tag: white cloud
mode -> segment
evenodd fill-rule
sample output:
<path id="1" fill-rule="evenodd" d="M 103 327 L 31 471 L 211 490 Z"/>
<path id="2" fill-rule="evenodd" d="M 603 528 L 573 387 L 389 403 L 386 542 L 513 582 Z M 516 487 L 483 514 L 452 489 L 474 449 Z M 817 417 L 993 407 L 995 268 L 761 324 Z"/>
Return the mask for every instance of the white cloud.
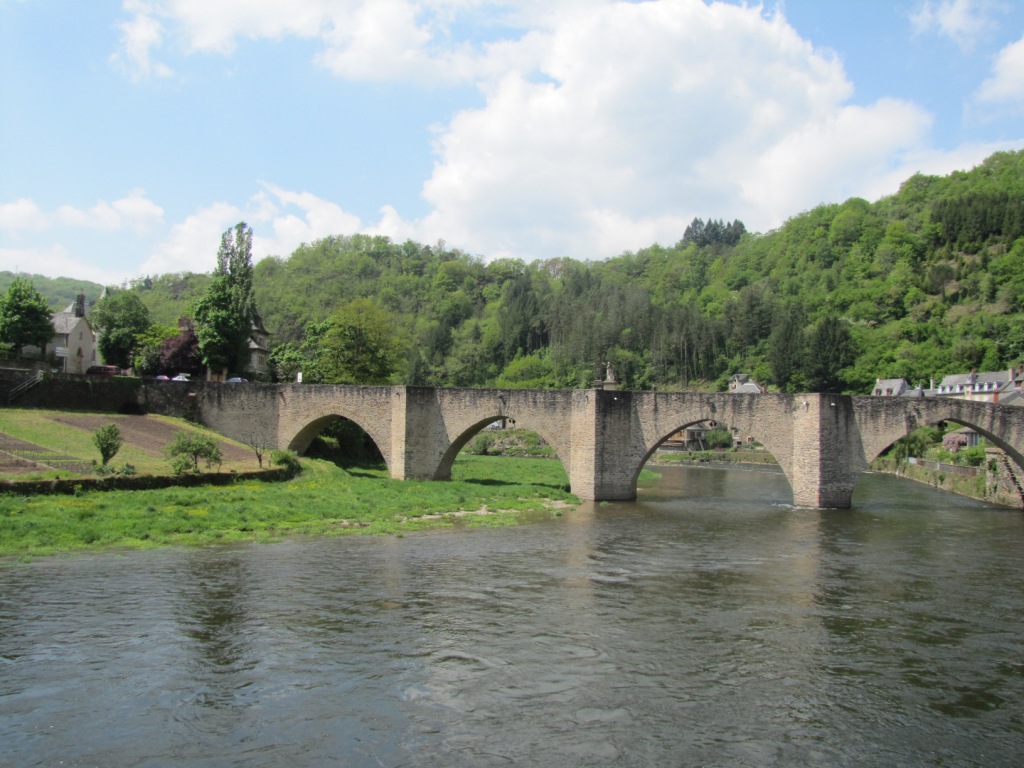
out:
<path id="1" fill-rule="evenodd" d="M 40 274 L 48 276 L 72 276 L 78 279 L 87 280 L 105 285 L 118 284 L 124 276 L 95 265 L 84 263 L 62 244 L 51 244 L 45 246 L 26 248 L 0 248 L 0 270 L 30 274 Z"/>
<path id="2" fill-rule="evenodd" d="M 15 233 L 23 231 L 40 231 L 48 228 L 48 219 L 35 202 L 28 198 L 20 198 L 11 203 L 0 204 L 0 229 Z"/>
<path id="3" fill-rule="evenodd" d="M 430 42 L 430 32 L 417 23 L 418 8 L 406 0 L 376 0 L 353 9 L 346 19 L 338 19 L 329 36 L 329 47 L 319 58 L 320 62 L 336 74 L 358 80 L 388 79 L 417 72 L 424 73 L 432 67 L 426 48 Z"/>
<path id="4" fill-rule="evenodd" d="M 243 212 L 236 207 L 225 203 L 216 203 L 198 211 L 173 227 L 168 238 L 143 262 L 139 269 L 139 274 L 160 274 L 190 271 L 203 273 L 212 271 L 216 265 L 216 257 L 223 232 L 245 218 Z"/>
<path id="5" fill-rule="evenodd" d="M 111 202 L 99 201 L 92 208 L 82 209 L 71 206 L 60 206 L 55 217 L 61 224 L 109 231 L 130 229 L 141 235 L 162 222 L 164 213 L 162 208 L 147 198 L 143 189 L 134 189 L 125 197 Z"/>
<path id="6" fill-rule="evenodd" d="M 346 212 L 339 206 L 308 192 L 293 192 L 264 181 L 262 190 L 253 196 L 245 209 L 221 202 L 206 206 L 173 227 L 170 234 L 145 260 L 139 269 L 139 274 L 156 274 L 188 271 L 205 273 L 215 269 L 217 251 L 224 231 L 243 221 L 253 228 L 253 261 L 272 255 L 288 256 L 299 246 L 327 236 L 365 231 L 359 218 Z"/>
<path id="7" fill-rule="evenodd" d="M 909 15 L 914 31 L 919 34 L 935 33 L 947 38 L 953 42 L 964 52 L 971 52 L 975 47 L 995 25 L 993 16 L 999 5 L 991 0 L 925 0 Z"/>
<path id="8" fill-rule="evenodd" d="M 152 61 L 151 53 L 154 48 L 159 48 L 162 43 L 164 32 L 163 26 L 155 16 L 151 7 L 140 0 L 125 0 L 123 7 L 134 16 L 118 25 L 121 43 L 120 49 L 111 56 L 111 62 L 134 80 L 145 79 L 151 77 L 166 77 L 173 74 L 171 69 L 162 63 Z"/>
<path id="9" fill-rule="evenodd" d="M 245 3 L 204 0 L 124 0 L 122 6 L 128 17 L 121 25 L 121 46 L 111 59 L 134 79 L 170 74 L 170 68 L 154 61 L 163 51 L 164 38 L 172 32 L 178 52 L 232 53 L 240 40 L 274 40 L 290 37 L 319 40 L 324 48 L 315 60 L 339 76 L 362 80 L 412 79 L 417 81 L 444 82 L 467 79 L 478 65 L 480 52 L 452 39 L 451 27 L 463 11 L 472 11 L 478 0 L 292 0 L 286 4 L 276 0 L 249 0 Z"/>
<path id="10" fill-rule="evenodd" d="M 320 43 L 316 61 L 339 76 L 354 79 L 476 84 L 484 105 L 456 113 L 436 134 L 436 163 L 421 192 L 433 210 L 419 220 L 404 220 L 394 207 L 383 205 L 378 223 L 367 222 L 313 193 L 289 191 L 268 183 L 241 209 L 221 202 L 204 208 L 178 225 L 142 267 L 147 272 L 212 269 L 221 232 L 243 218 L 255 227 L 254 256 L 287 255 L 298 245 L 328 235 L 361 231 L 430 242 L 439 239 L 487 256 L 602 258 L 655 242 L 675 242 L 693 216 L 743 219 L 749 228 L 763 231 L 820 202 L 890 193 L 913 171 L 944 172 L 981 161 L 981 144 L 946 153 L 927 151 L 932 116 L 910 102 L 886 98 L 870 104 L 852 104 L 853 89 L 839 60 L 798 36 L 780 13 L 769 13 L 761 6 L 693 0 L 525 0 L 500 4 L 469 0 L 251 0 L 245 3 L 206 0 L 129 0 L 121 57 L 137 75 L 155 74 L 167 39 L 179 54 L 197 51 L 229 54 L 240 41 L 299 37 Z M 947 36 L 967 51 L 990 30 L 998 4 L 989 0 L 924 0 L 912 16 L 916 31 Z M 976 94 L 983 104 L 1020 99 L 1023 42 L 1003 50 L 992 76 Z M 99 206 L 89 211 L 95 221 L 115 220 L 115 212 Z"/>
<path id="11" fill-rule="evenodd" d="M 162 222 L 164 212 L 162 208 L 147 198 L 144 189 L 134 189 L 125 197 L 109 202 L 100 200 L 88 210 L 68 205 L 61 206 L 53 213 L 46 213 L 30 198 L 20 198 L 11 203 L 0 204 L 0 229 L 12 232 L 25 231 L 42 231 L 59 227 L 75 227 L 108 231 L 131 230 L 140 235 L 144 234 Z"/>
<path id="12" fill-rule="evenodd" d="M 909 103 L 888 99 L 866 107 L 845 104 L 853 91 L 838 60 L 818 53 L 780 17 L 765 18 L 760 8 L 666 1 L 605 5 L 582 18 L 566 19 L 552 31 L 540 78 L 516 71 L 488 89 L 485 106 L 457 114 L 438 138 L 438 162 L 422 193 L 435 210 L 420 223 L 423 232 L 491 256 L 602 258 L 656 241 L 675 242 L 693 216 L 743 219 L 752 230 L 776 226 L 786 217 L 821 202 L 859 193 L 911 148 L 920 144 L 930 126 L 930 116 Z"/>
<path id="13" fill-rule="evenodd" d="M 254 225 L 254 260 L 270 255 L 287 256 L 298 246 L 330 235 L 359 232 L 362 227 L 360 218 L 346 212 L 339 206 L 308 192 L 292 192 L 269 183 L 263 182 L 264 191 L 253 198 L 254 210 L 250 224 Z M 262 222 L 264 230 L 268 225 L 273 232 L 273 237 L 259 234 L 255 225 Z"/>
<path id="14" fill-rule="evenodd" d="M 997 56 L 993 69 L 992 76 L 986 79 L 975 94 L 975 101 L 986 106 L 1005 107 L 1018 110 L 1024 108 L 1024 38 L 1004 47 Z"/>
<path id="15" fill-rule="evenodd" d="M 885 99 L 869 107 L 847 106 L 836 110 L 824 120 L 808 122 L 750 159 L 749 171 L 735 166 L 730 170 L 740 182 L 743 198 L 751 211 L 746 222 L 751 228 L 762 229 L 777 225 L 785 218 L 823 202 L 839 202 L 851 196 L 863 196 L 875 178 L 886 173 L 893 162 L 899 162 L 903 153 L 917 147 L 931 123 L 931 117 L 915 106 L 901 101 Z"/>
<path id="16" fill-rule="evenodd" d="M 980 164 L 995 152 L 1020 149 L 1021 144 L 1016 142 L 972 143 L 962 145 L 951 150 L 917 148 L 906 152 L 900 161 L 885 173 L 881 173 L 866 185 L 860 196 L 872 200 L 896 192 L 900 185 L 916 173 L 928 175 L 943 176 L 959 170 L 968 170 Z"/>

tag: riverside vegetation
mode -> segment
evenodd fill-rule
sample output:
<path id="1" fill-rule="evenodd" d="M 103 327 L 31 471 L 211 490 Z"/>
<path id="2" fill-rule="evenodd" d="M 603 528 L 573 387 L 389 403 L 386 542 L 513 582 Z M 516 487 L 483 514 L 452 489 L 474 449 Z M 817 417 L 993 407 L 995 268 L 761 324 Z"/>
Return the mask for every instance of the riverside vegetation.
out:
<path id="1" fill-rule="evenodd" d="M 265 257 L 252 266 L 252 299 L 272 337 L 271 372 L 278 380 L 292 380 L 300 369 L 305 381 L 425 385 L 576 388 L 590 386 L 610 360 L 622 388 L 725 390 L 730 374 L 744 372 L 780 391 L 831 391 L 867 394 L 877 378 L 905 378 L 914 386 L 971 369 L 1000 370 L 1024 360 L 1024 152 L 1002 152 L 972 170 L 939 177 L 915 174 L 894 195 L 872 202 L 857 198 L 817 206 L 767 233 L 748 233 L 742 223 L 695 219 L 674 245 L 652 245 L 602 261 L 488 259 L 438 244 L 396 243 L 384 237 L 342 233 L 299 246 L 293 253 Z M 147 309 L 155 330 L 139 336 L 138 363 L 185 370 L 198 341 L 179 329 L 179 317 L 193 318 L 217 277 L 208 273 L 151 275 L 124 286 Z M 53 309 L 66 306 L 73 287 L 96 299 L 103 287 L 32 278 Z M 358 369 L 346 355 L 355 344 L 361 361 L 379 362 L 370 371 Z M 0 274 L 1 291 L 14 276 Z"/>
<path id="2" fill-rule="evenodd" d="M 487 526 L 515 524 L 525 519 L 561 514 L 561 508 L 579 503 L 569 491 L 566 474 L 558 461 L 465 454 L 454 463 L 452 482 L 393 481 L 379 463 L 342 467 L 328 460 L 301 458 L 301 473 L 282 483 L 243 478 L 231 484 L 149 490 L 82 491 L 72 495 L 22 495 L 13 490 L 0 494 L 0 556 L 21 557 L 114 547 L 146 548 L 169 545 L 200 545 L 218 542 L 266 541 L 294 535 L 391 534 L 444 526 Z M 97 454 L 90 430 L 69 425 L 87 416 L 115 420 L 117 416 L 24 409 L 4 410 L 0 429 L 8 435 L 49 449 L 50 455 Z M 128 430 L 116 460 L 129 459 L 139 472 L 168 472 L 169 459 L 138 443 Z M 237 453 L 226 452 L 225 466 L 238 471 L 255 469 L 256 457 L 250 448 L 245 462 Z M 205 432 L 182 421 L 148 416 L 181 431 Z M 49 470 L 32 476 L 53 478 L 61 471 Z M 89 474 L 79 464 L 79 475 Z"/>

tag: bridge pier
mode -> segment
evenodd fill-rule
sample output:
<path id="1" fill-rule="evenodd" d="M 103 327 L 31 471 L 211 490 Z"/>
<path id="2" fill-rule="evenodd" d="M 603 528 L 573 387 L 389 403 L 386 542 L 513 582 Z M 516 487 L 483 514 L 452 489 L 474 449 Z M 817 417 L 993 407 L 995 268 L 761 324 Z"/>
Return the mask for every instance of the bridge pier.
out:
<path id="1" fill-rule="evenodd" d="M 792 486 L 795 505 L 816 508 L 850 508 L 853 490 L 859 475 L 867 466 L 860 445 L 860 437 L 855 418 L 852 397 L 830 394 L 807 394 L 798 396 L 793 413 L 793 451 L 788 475 Z"/>
<path id="2" fill-rule="evenodd" d="M 630 447 L 634 438 L 634 414 L 632 393 L 627 391 L 588 390 L 579 392 L 573 401 L 571 457 L 567 470 L 572 492 L 581 499 L 597 501 L 631 500 L 637 496 L 635 471 L 626 448 Z"/>

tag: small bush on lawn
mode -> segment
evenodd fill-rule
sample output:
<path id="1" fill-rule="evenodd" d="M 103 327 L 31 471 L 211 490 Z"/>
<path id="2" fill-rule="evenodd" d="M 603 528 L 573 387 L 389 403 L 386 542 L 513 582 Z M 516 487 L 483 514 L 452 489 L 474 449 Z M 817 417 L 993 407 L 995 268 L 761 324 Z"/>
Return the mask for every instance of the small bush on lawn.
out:
<path id="1" fill-rule="evenodd" d="M 295 451 L 287 450 L 275 450 L 271 452 L 271 462 L 273 466 L 279 466 L 289 471 L 290 474 L 294 476 L 301 471 L 301 465 L 298 456 Z"/>
<path id="2" fill-rule="evenodd" d="M 123 444 L 123 439 L 117 424 L 108 424 L 97 429 L 93 436 L 93 441 L 100 452 L 101 458 L 101 467 L 106 467 L 111 459 L 117 454 Z"/>
<path id="3" fill-rule="evenodd" d="M 209 436 L 188 430 L 182 430 L 177 433 L 173 441 L 166 449 L 171 462 L 172 471 L 177 475 L 184 474 L 190 472 L 199 473 L 199 460 L 204 459 L 207 468 L 222 464 L 222 456 L 219 448 L 215 440 Z"/>

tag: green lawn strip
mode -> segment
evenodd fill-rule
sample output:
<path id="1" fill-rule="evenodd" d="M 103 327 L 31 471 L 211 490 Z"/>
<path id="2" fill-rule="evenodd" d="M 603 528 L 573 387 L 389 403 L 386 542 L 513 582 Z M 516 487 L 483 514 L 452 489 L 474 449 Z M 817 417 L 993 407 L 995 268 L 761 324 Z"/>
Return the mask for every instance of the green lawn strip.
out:
<path id="1" fill-rule="evenodd" d="M 0 555 L 31 556 L 78 550 L 117 547 L 142 548 L 176 544 L 195 545 L 234 541 L 267 541 L 293 535 L 378 534 L 402 532 L 449 525 L 506 525 L 519 521 L 524 513 L 550 510 L 553 503 L 572 505 L 579 501 L 567 491 L 566 475 L 557 461 L 464 456 L 456 462 L 451 482 L 419 482 L 391 480 L 384 469 L 347 471 L 327 462 L 303 460 L 304 472 L 294 479 L 283 483 L 239 482 L 233 485 L 141 491 L 87 492 L 77 496 L 0 496 Z M 486 509 L 489 515 L 471 514 Z"/>
<path id="2" fill-rule="evenodd" d="M 0 412 L 0 431 L 18 439 L 38 445 L 53 452 L 73 456 L 86 461 L 99 458 L 99 453 L 92 441 L 92 434 L 51 420 L 59 412 L 31 409 L 5 409 Z"/>

